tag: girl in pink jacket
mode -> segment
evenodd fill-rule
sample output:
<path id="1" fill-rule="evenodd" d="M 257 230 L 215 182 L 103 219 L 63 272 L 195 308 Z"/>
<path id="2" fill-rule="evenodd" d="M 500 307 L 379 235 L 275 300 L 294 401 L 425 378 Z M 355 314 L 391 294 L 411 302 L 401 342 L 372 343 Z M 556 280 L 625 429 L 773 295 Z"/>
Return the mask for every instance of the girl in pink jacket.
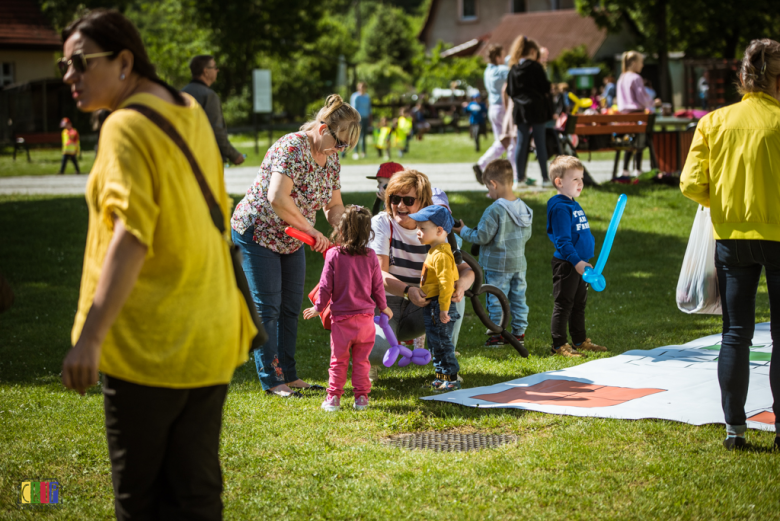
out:
<path id="1" fill-rule="evenodd" d="M 340 399 L 344 391 L 351 351 L 353 372 L 352 381 L 355 398 L 354 409 L 363 410 L 368 406 L 368 395 L 371 389 L 369 356 L 375 341 L 374 311 L 377 307 L 391 319 L 392 312 L 387 305 L 379 261 L 374 251 L 368 247 L 372 232 L 370 211 L 362 206 L 352 205 L 347 207 L 330 239 L 339 246 L 332 248 L 326 253 L 324 266 L 320 281 L 319 292 L 315 306 L 304 311 L 304 319 L 310 319 L 320 315 L 331 301 L 331 358 L 327 396 L 321 407 L 327 411 L 337 411 L 340 407 Z"/>

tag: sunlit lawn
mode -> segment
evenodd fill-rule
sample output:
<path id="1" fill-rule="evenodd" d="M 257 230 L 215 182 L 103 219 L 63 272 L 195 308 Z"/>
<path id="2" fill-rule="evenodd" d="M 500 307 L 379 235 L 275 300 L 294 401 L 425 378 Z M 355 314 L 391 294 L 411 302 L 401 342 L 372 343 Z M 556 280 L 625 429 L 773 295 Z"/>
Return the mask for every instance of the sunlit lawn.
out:
<path id="1" fill-rule="evenodd" d="M 237 369 L 226 403 L 222 442 L 226 519 L 777 519 L 780 453 L 768 452 L 774 433 L 750 431 L 751 450 L 733 454 L 722 449 L 723 426 L 695 426 L 665 421 L 626 421 L 559 416 L 500 409 L 476 409 L 420 400 L 433 376 L 431 366 L 384 370 L 372 389 L 370 410 L 359 414 L 351 409 L 352 395 L 348 388 L 341 413 L 320 411 L 321 394 L 294 401 L 271 398 L 262 393 L 252 361 Z M 97 386 L 84 398 L 64 390 L 59 382 L 60 363 L 69 347 L 70 329 L 76 306 L 87 220 L 83 196 L 68 198 L 0 197 L 0 267 L 14 286 L 18 297 L 14 308 L 0 316 L 0 519 L 58 518 L 80 520 L 110 518 L 113 512 L 109 465 L 103 427 L 102 399 Z M 590 293 L 587 314 L 588 332 L 595 342 L 609 346 L 608 357 L 630 350 L 682 343 L 720 330 L 720 317 L 683 315 L 675 307 L 674 290 L 695 209 L 677 190 L 640 186 L 586 190 L 581 200 L 600 246 L 619 192 L 629 193 L 628 205 L 605 272 L 609 284 L 605 293 Z M 468 306 L 459 349 L 465 387 L 476 387 L 580 363 L 548 356 L 552 291 L 550 265 L 552 246 L 544 231 L 547 193 L 524 198 L 535 212 L 533 236 L 528 245 L 529 359 L 521 359 L 511 348 L 483 349 L 484 329 Z M 407 452 L 381 444 L 386 435 L 426 430 L 517 434 L 518 444 L 472 453 Z M 299 375 L 311 382 L 326 384 L 329 357 L 328 336 L 315 321 L 300 321 L 298 344 Z M 22 480 L 58 480 L 63 504 L 58 510 L 27 512 L 16 505 Z M 454 213 L 475 224 L 488 202 L 482 193 L 451 193 Z M 307 290 L 315 284 L 321 270 L 322 256 L 307 251 Z M 763 282 L 757 301 L 757 321 L 769 321 L 768 301 Z M 373 194 L 346 194 L 346 202 L 370 205 Z"/>

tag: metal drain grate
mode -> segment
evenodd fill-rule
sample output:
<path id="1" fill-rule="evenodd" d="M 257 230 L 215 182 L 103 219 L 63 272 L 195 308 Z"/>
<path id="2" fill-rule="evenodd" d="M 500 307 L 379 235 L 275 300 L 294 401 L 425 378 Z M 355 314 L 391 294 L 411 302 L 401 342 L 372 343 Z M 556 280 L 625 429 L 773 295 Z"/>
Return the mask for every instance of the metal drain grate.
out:
<path id="1" fill-rule="evenodd" d="M 454 452 L 479 450 L 485 448 L 492 448 L 511 443 L 517 443 L 517 435 L 502 435 L 468 434 L 437 432 L 424 432 L 420 433 L 393 435 L 385 439 L 384 443 L 397 447 L 412 450 L 424 449 L 439 452 Z"/>

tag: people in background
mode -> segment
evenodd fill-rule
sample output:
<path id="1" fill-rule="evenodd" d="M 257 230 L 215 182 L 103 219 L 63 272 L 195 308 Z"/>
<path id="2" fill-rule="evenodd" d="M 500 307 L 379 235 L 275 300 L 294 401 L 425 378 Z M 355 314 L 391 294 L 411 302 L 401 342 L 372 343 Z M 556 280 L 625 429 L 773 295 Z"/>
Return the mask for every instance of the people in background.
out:
<path id="1" fill-rule="evenodd" d="M 68 160 L 72 162 L 76 171 L 76 174 L 80 174 L 77 155 L 78 156 L 80 152 L 80 140 L 78 131 L 73 126 L 69 118 L 66 117 L 61 119 L 60 126 L 62 129 L 62 159 L 60 171 L 58 172 L 60 175 L 64 174 Z"/>
<path id="2" fill-rule="evenodd" d="M 603 96 L 606 101 L 606 108 L 610 109 L 613 107 L 617 93 L 614 76 L 608 74 L 603 80 L 604 89 L 603 92 Z"/>
<path id="3" fill-rule="evenodd" d="M 486 126 L 487 108 L 483 102 L 479 93 L 472 94 L 472 101 L 465 104 L 464 110 L 469 116 L 469 126 L 471 136 L 475 143 L 475 149 L 478 153 L 480 150 L 480 135 L 486 131 L 485 126 Z"/>
<path id="4" fill-rule="evenodd" d="M 483 171 L 490 162 L 501 157 L 506 151 L 512 160 L 513 156 L 514 146 L 510 152 L 501 140 L 503 122 L 506 110 L 502 97 L 502 93 L 509 73 L 509 67 L 503 63 L 503 47 L 499 45 L 491 45 L 488 51 L 488 58 L 489 62 L 484 72 L 484 81 L 488 96 L 488 117 L 495 141 L 473 167 L 476 179 L 481 184 Z"/>
<path id="5" fill-rule="evenodd" d="M 236 150 L 229 142 L 220 100 L 218 95 L 209 87 L 216 81 L 219 70 L 212 55 L 198 55 L 190 60 L 191 82 L 181 90 L 196 99 L 205 111 L 212 128 L 222 157 L 224 162 L 231 162 L 237 165 L 242 164 L 245 159 L 244 155 Z"/>
<path id="6" fill-rule="evenodd" d="M 517 128 L 516 171 L 516 183 L 526 180 L 526 170 L 531 134 L 535 142 L 537 158 L 540 166 L 544 187 L 552 187 L 548 176 L 546 138 L 546 123 L 552 119 L 551 84 L 542 65 L 537 61 L 541 55 L 538 42 L 523 36 L 516 40 L 510 52 L 510 63 L 511 67 L 507 83 L 507 93 L 514 101 L 513 118 Z"/>
<path id="7" fill-rule="evenodd" d="M 371 98 L 367 91 L 367 85 L 364 81 L 357 84 L 357 91 L 352 94 L 350 98 L 350 105 L 357 111 L 361 118 L 360 125 L 360 138 L 353 154 L 353 159 L 366 158 L 366 141 L 372 122 L 372 109 Z"/>
<path id="8" fill-rule="evenodd" d="M 644 80 L 640 75 L 643 68 L 643 55 L 635 51 L 628 51 L 623 54 L 622 61 L 622 73 L 618 80 L 617 87 L 617 100 L 618 110 L 623 113 L 640 113 L 652 110 L 656 101 L 650 96 L 645 88 Z M 641 167 L 644 144 L 645 134 L 639 134 L 635 136 L 636 152 L 629 151 L 625 152 L 623 176 L 630 176 L 629 166 L 632 158 L 635 154 L 635 169 L 632 175 L 637 176 L 641 174 Z"/>

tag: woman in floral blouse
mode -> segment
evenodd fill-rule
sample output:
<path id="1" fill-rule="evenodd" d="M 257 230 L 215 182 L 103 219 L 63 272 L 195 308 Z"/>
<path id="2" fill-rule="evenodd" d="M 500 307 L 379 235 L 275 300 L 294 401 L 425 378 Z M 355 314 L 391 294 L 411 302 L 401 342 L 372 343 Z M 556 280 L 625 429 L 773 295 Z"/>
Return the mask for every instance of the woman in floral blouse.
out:
<path id="1" fill-rule="evenodd" d="M 298 316 L 304 295 L 305 263 L 303 243 L 286 235 L 284 229 L 291 226 L 313 236 L 316 240 L 315 251 L 324 252 L 330 244 L 327 238 L 314 228 L 317 210 L 322 209 L 329 223 L 335 226 L 344 211 L 340 188 L 340 167 L 338 152 L 356 146 L 360 131 L 360 115 L 336 94 L 329 96 L 315 118 L 301 127 L 301 131 L 283 136 L 267 152 L 256 180 L 236 208 L 231 220 L 233 241 L 241 248 L 244 258 L 243 265 L 257 306 L 269 336 L 268 342 L 255 351 L 255 361 L 262 387 L 267 393 L 285 397 L 302 395 L 293 389 L 314 387 L 299 379 L 296 372 L 295 355 Z"/>

